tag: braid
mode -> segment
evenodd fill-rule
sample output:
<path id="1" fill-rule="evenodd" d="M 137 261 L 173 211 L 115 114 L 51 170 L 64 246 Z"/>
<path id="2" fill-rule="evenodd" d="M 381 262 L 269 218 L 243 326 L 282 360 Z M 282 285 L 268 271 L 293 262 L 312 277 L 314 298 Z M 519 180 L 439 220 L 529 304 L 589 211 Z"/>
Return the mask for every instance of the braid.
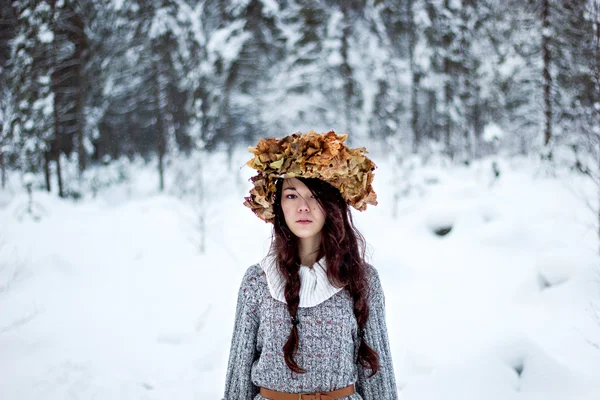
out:
<path id="1" fill-rule="evenodd" d="M 353 294 L 354 306 L 353 310 L 358 326 L 358 335 L 360 341 L 358 351 L 358 362 L 365 368 L 369 368 L 371 371 L 370 377 L 376 374 L 379 369 L 379 358 L 377 352 L 367 344 L 364 333 L 365 328 L 369 315 L 369 306 L 367 300 L 367 295 L 365 295 L 364 282 L 358 282 L 358 286 L 355 281 L 355 285 L 349 289 Z"/>
<path id="2" fill-rule="evenodd" d="M 305 373 L 306 371 L 297 364 L 294 359 L 294 355 L 298 348 L 299 344 L 298 326 L 299 322 L 297 313 L 300 299 L 299 294 L 300 289 L 299 262 L 286 269 L 287 275 L 286 277 L 285 294 L 286 301 L 292 327 L 291 328 L 290 334 L 283 348 L 285 361 L 287 365 L 293 372 L 300 373 Z"/>

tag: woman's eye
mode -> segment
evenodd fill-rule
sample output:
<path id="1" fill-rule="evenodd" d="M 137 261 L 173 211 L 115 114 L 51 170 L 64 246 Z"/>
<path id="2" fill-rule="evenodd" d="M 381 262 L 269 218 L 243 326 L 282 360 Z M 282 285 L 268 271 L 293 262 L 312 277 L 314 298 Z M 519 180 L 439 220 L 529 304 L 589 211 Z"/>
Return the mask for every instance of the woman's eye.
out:
<path id="1" fill-rule="evenodd" d="M 296 197 L 296 195 L 294 194 L 290 194 L 286 195 L 286 198 L 289 199 L 295 199 Z"/>

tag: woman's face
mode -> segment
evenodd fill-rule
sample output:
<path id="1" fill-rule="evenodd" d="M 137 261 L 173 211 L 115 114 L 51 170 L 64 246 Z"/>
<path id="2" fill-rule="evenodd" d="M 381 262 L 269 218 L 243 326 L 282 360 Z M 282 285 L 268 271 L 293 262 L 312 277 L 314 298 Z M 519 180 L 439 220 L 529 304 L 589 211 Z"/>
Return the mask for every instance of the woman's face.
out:
<path id="1" fill-rule="evenodd" d="M 315 197 L 306 185 L 298 179 L 292 178 L 288 178 L 284 180 L 282 188 L 281 206 L 283 211 L 286 223 L 293 234 L 302 239 L 312 238 L 320 234 L 326 219 L 325 215 L 320 205 Z"/>

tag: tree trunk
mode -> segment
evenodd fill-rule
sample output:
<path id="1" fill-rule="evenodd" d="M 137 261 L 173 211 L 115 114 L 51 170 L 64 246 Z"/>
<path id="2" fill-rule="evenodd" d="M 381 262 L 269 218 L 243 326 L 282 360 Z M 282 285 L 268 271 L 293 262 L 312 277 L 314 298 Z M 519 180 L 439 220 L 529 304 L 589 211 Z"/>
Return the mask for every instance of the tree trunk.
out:
<path id="1" fill-rule="evenodd" d="M 548 146 L 552 137 L 552 114 L 551 91 L 552 80 L 550 72 L 551 63 L 550 44 L 550 26 L 549 15 L 550 9 L 549 0 L 542 0 L 542 45 L 543 67 L 543 79 L 544 101 L 544 114 L 545 118 L 544 143 L 548 151 L 547 156 L 550 160 L 552 158 L 552 154 Z"/>
<path id="2" fill-rule="evenodd" d="M 44 174 L 47 192 L 51 193 L 51 185 L 50 168 L 50 164 L 51 158 L 49 149 L 44 152 Z"/>
<path id="3" fill-rule="evenodd" d="M 464 128 L 465 154 L 463 159 L 470 161 L 474 158 L 473 154 L 472 137 L 473 137 L 474 123 L 472 116 L 473 110 L 470 97 L 471 93 L 473 90 L 473 86 L 468 76 L 464 76 L 462 79 L 462 88 L 463 92 L 461 93 L 462 97 L 461 106 L 466 116 L 463 120 Z"/>
<path id="4" fill-rule="evenodd" d="M 220 19 L 219 24 L 219 28 L 223 28 L 225 24 L 228 19 L 227 6 L 227 2 L 223 1 L 219 1 L 219 17 Z"/>
<path id="5" fill-rule="evenodd" d="M 159 189 L 162 193 L 164 190 L 164 158 L 166 151 L 166 141 L 164 129 L 164 124 L 162 114 L 161 103 L 162 87 L 161 89 L 160 62 L 156 59 L 154 65 L 155 67 L 154 80 L 156 116 L 156 125 L 157 143 L 158 161 L 159 183 Z"/>
<path id="6" fill-rule="evenodd" d="M 76 71 L 77 75 L 76 82 L 77 87 L 76 98 L 76 134 L 78 159 L 79 177 L 81 178 L 86 168 L 87 154 L 85 148 L 84 137 L 84 121 L 83 102 L 84 90 L 83 69 L 83 53 L 85 46 L 85 37 L 83 24 L 78 14 L 76 17 L 76 22 L 80 24 L 80 30 L 76 44 L 76 48 L 74 58 L 78 63 Z"/>
<path id="7" fill-rule="evenodd" d="M 596 100 L 600 101 L 600 1 L 594 1 L 593 6 L 593 13 L 595 20 L 595 35 L 594 42 L 595 64 L 594 69 Z M 592 136 L 597 142 L 592 144 L 596 149 L 597 153 L 596 156 L 598 164 L 596 174 L 596 181 L 600 180 L 600 135 L 596 132 L 592 131 Z M 600 253 L 600 183 L 597 188 L 598 203 L 597 206 L 597 231 L 599 243 L 599 255 Z M 595 117 L 596 123 L 596 127 L 600 127 L 600 114 L 596 109 Z"/>
<path id="8" fill-rule="evenodd" d="M 341 68 L 342 78 L 344 83 L 343 87 L 344 93 L 344 106 L 345 126 L 344 128 L 346 133 L 350 132 L 352 124 L 351 125 L 352 113 L 352 103 L 354 92 L 354 85 L 352 77 L 352 71 L 349 63 L 348 54 L 349 45 L 348 40 L 350 33 L 349 11 L 346 3 L 342 2 L 341 4 L 343 16 L 343 23 L 341 43 L 341 51 L 342 63 Z"/>
<path id="9" fill-rule="evenodd" d="M 5 189 L 6 185 L 6 169 L 4 161 L 4 155 L 0 150 L 0 175 L 1 185 L 2 189 Z"/>
<path id="10" fill-rule="evenodd" d="M 231 91 L 235 84 L 235 75 L 234 71 L 230 70 L 227 73 L 227 77 L 225 81 L 225 85 L 222 104 L 222 111 L 219 117 L 220 122 L 218 127 L 219 135 L 225 139 L 228 147 L 235 146 L 234 139 L 233 125 L 231 111 Z"/>
<path id="11" fill-rule="evenodd" d="M 411 75 L 411 127 L 413 138 L 413 144 L 412 149 L 413 153 L 417 153 L 421 140 L 421 136 L 418 127 L 419 120 L 418 105 L 418 88 L 420 79 L 420 75 L 417 69 L 415 59 L 416 35 L 413 8 L 413 0 L 407 0 L 407 10 L 409 37 L 409 59 Z"/>
<path id="12" fill-rule="evenodd" d="M 9 41 L 13 38 L 16 24 L 16 20 L 13 14 L 13 9 L 10 1 L 6 0 L 0 0 L 0 70 L 5 71 L 7 59 L 11 57 L 8 56 Z M 5 189 L 7 181 L 5 159 L 3 151 L 0 148 L 0 180 L 2 189 Z M 7 123 L 5 120 L 0 123 L 0 129 L 2 129 L 2 124 Z M 0 86 L 7 85 L 6 81 Z"/>
<path id="13" fill-rule="evenodd" d="M 60 150 L 55 154 L 56 160 L 57 178 L 57 182 L 59 190 L 59 197 L 64 198 L 64 190 L 62 178 L 61 164 L 60 157 Z"/>
<path id="14" fill-rule="evenodd" d="M 481 113 L 481 86 L 477 82 L 474 92 L 475 97 L 474 100 L 474 105 L 472 114 L 473 124 L 473 132 L 474 134 L 472 138 L 473 152 L 473 157 L 478 158 L 481 156 L 480 145 L 482 130 L 483 132 Z"/>
<path id="15" fill-rule="evenodd" d="M 445 148 L 447 155 L 451 158 L 453 158 L 453 151 L 451 147 L 452 120 L 450 110 L 452 98 L 450 85 L 448 81 L 449 77 L 449 74 L 446 74 L 446 82 L 444 85 L 444 105 L 445 109 L 444 124 L 444 140 Z M 444 69 L 446 72 L 447 68 L 448 60 L 446 58 L 444 61 L 445 66 Z"/>
<path id="16" fill-rule="evenodd" d="M 62 98 L 60 88 L 59 75 L 57 69 L 57 60 L 58 50 L 57 41 L 54 39 L 53 44 L 54 54 L 50 56 L 53 70 L 51 75 L 52 85 L 52 89 L 54 93 L 53 115 L 54 119 L 54 137 L 51 141 L 50 148 L 50 158 L 56 160 L 56 167 L 57 181 L 59 192 L 59 197 L 63 198 L 64 194 L 63 185 L 60 162 L 60 154 L 62 149 L 61 136 L 62 136 L 59 110 L 60 108 Z M 56 31 L 56 2 L 52 0 L 51 4 L 52 10 L 51 14 L 52 16 L 50 20 L 53 25 L 53 31 Z"/>
<path id="17" fill-rule="evenodd" d="M 428 122 L 427 136 L 438 142 L 441 141 L 440 129 L 438 129 L 439 124 L 438 105 L 438 100 L 436 92 L 433 90 L 427 90 L 427 114 L 426 118 Z"/>
<path id="18" fill-rule="evenodd" d="M 444 106 L 445 110 L 444 121 L 444 141 L 446 154 L 452 159 L 453 157 L 453 150 L 451 147 L 452 123 L 451 112 L 451 106 L 453 94 L 450 82 L 450 60 L 448 55 L 444 53 L 443 64 L 443 72 L 445 80 L 444 85 Z M 444 46 L 447 52 L 451 44 L 450 38 L 446 35 L 444 39 Z M 445 0 L 444 5 L 445 10 L 450 11 L 450 7 L 449 0 Z"/>
<path id="19" fill-rule="evenodd" d="M 205 188 L 203 176 L 204 153 L 204 149 L 200 149 L 198 156 L 197 172 L 196 173 L 198 181 L 197 180 L 198 190 L 198 227 L 200 234 L 199 252 L 204 255 L 206 248 L 206 216 L 205 195 L 204 190 Z"/>

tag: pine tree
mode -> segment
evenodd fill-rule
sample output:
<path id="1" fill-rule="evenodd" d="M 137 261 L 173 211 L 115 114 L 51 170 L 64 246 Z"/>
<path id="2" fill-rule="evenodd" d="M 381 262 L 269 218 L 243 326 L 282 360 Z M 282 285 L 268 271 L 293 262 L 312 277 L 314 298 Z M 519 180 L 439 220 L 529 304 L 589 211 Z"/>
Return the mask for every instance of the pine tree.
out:
<path id="1" fill-rule="evenodd" d="M 421 137 L 421 132 L 419 128 L 419 117 L 418 96 L 421 77 L 422 73 L 417 61 L 417 57 L 416 53 L 419 36 L 417 30 L 417 25 L 415 19 L 415 0 L 407 0 L 405 8 L 406 10 L 406 22 L 408 33 L 408 38 L 409 62 L 411 78 L 411 93 L 410 106 L 411 120 L 410 124 L 412 133 L 413 141 L 412 150 L 415 154 L 422 140 Z"/>
<path id="2" fill-rule="evenodd" d="M 11 91 L 6 77 L 8 74 L 10 51 L 10 42 L 15 32 L 16 22 L 10 0 L 0 0 L 0 78 L 0 112 L 0 187 L 5 188 L 7 179 L 6 175 L 7 165 L 11 163 L 10 157 L 15 153 L 11 146 L 12 140 L 10 122 L 8 121 L 13 121 L 14 103 L 12 99 Z"/>
<path id="3" fill-rule="evenodd" d="M 544 104 L 544 119 L 545 123 L 544 132 L 544 145 L 548 148 L 552 135 L 552 117 L 553 113 L 552 106 L 552 96 L 551 92 L 552 86 L 552 76 L 550 71 L 552 59 L 551 58 L 551 39 L 552 33 L 550 19 L 550 0 L 541 0 L 541 45 L 543 64 L 542 74 L 543 78 Z M 551 150 L 548 150 L 547 157 L 552 158 Z"/>
<path id="4" fill-rule="evenodd" d="M 215 126 L 215 139 L 226 144 L 231 166 L 231 155 L 236 145 L 253 143 L 264 129 L 261 117 L 262 108 L 267 106 L 260 90 L 270 78 L 269 74 L 273 65 L 278 63 L 282 57 L 281 33 L 278 26 L 277 17 L 279 10 L 277 3 L 264 2 L 257 0 L 244 1 L 238 0 L 227 3 L 226 16 L 222 26 L 213 36 L 209 45 L 210 56 L 215 60 L 220 93 L 214 93 L 213 101 L 220 102 L 219 119 Z M 219 41 L 224 48 L 216 48 L 213 38 Z M 223 43 L 225 36 L 227 40 Z"/>
<path id="5" fill-rule="evenodd" d="M 329 125 L 339 127 L 345 132 L 351 132 L 358 133 L 363 115 L 363 95 L 362 88 L 357 79 L 357 72 L 358 66 L 351 56 L 357 52 L 356 43 L 358 22 L 363 14 L 364 4 L 360 2 L 350 1 L 342 2 L 337 6 L 333 7 L 327 23 L 324 56 L 328 62 L 323 74 L 323 92 L 328 106 L 327 121 Z"/>
<path id="6" fill-rule="evenodd" d="M 481 74 L 480 69 L 481 65 L 480 56 L 476 42 L 479 37 L 482 21 L 486 20 L 488 16 L 482 3 L 471 0 L 463 0 L 459 12 L 459 31 L 458 40 L 461 51 L 461 58 L 462 72 L 459 82 L 458 96 L 459 100 L 459 107 L 462 112 L 462 125 L 464 149 L 464 160 L 469 161 L 476 157 L 480 137 L 483 130 L 482 112 L 483 104 L 481 84 Z"/>
<path id="7" fill-rule="evenodd" d="M 504 2 L 485 1 L 476 3 L 479 11 L 483 8 L 482 14 L 487 16 L 477 34 L 479 38 L 478 48 L 482 65 L 481 70 L 486 71 L 486 75 L 481 77 L 481 101 L 484 106 L 481 110 L 483 116 L 481 125 L 485 126 L 490 123 L 500 127 L 506 134 L 499 142 L 511 154 L 526 154 L 535 147 L 541 131 L 543 116 L 542 107 L 541 75 L 542 63 L 538 38 L 537 20 L 533 8 L 518 0 Z M 494 146 L 488 143 L 487 150 L 494 151 Z"/>
<path id="8" fill-rule="evenodd" d="M 61 168 L 61 154 L 70 154 L 73 150 L 73 137 L 78 139 L 80 154 L 80 172 L 85 168 L 85 151 L 83 147 L 83 79 L 81 71 L 81 60 L 85 44 L 84 26 L 80 11 L 73 1 L 46 1 L 40 2 L 24 0 L 13 2 L 13 7 L 17 20 L 15 35 L 10 44 L 11 51 L 9 70 L 7 74 L 11 94 L 12 110 L 9 131 L 19 150 L 21 160 L 18 165 L 25 171 L 36 172 L 43 168 L 45 176 L 47 190 L 51 190 L 50 165 L 54 161 L 59 195 L 64 196 L 65 190 Z"/>
<path id="9" fill-rule="evenodd" d="M 181 99 L 186 100 L 187 91 L 181 89 L 181 82 L 185 74 L 185 66 L 187 66 L 187 51 L 185 42 L 188 38 L 186 34 L 190 27 L 177 17 L 180 11 L 178 2 L 174 0 L 160 0 L 147 9 L 147 13 L 151 16 L 140 25 L 140 34 L 147 33 L 150 40 L 148 49 L 150 60 L 149 68 L 150 82 L 152 89 L 150 106 L 148 110 L 154 112 L 154 127 L 156 138 L 160 191 L 164 190 L 164 160 L 169 147 L 173 151 L 177 150 L 175 131 L 180 130 L 180 136 L 185 137 L 188 121 L 185 115 L 176 121 L 174 111 L 177 106 L 181 106 Z"/>
<path id="10" fill-rule="evenodd" d="M 557 104 L 561 91 L 557 79 L 562 68 L 561 63 L 563 58 L 568 56 L 570 44 L 564 40 L 564 28 L 569 25 L 568 2 L 563 2 L 556 0 L 530 0 L 524 4 L 526 11 L 532 15 L 533 23 L 529 29 L 529 33 L 534 38 L 539 50 L 530 54 L 541 58 L 538 62 L 540 78 L 536 79 L 541 83 L 543 133 L 540 150 L 542 158 L 553 159 L 552 147 L 556 145 L 556 125 L 560 117 L 556 111 Z"/>
<path id="11" fill-rule="evenodd" d="M 132 157 L 136 155 L 146 156 L 150 150 L 146 146 L 143 140 L 142 127 L 147 124 L 147 119 L 142 116 L 142 107 L 148 94 L 146 83 L 142 78 L 146 64 L 142 62 L 141 54 L 144 48 L 136 32 L 140 9 L 135 2 L 114 3 L 110 0 L 98 0 L 90 10 L 91 17 L 88 22 L 92 36 L 88 41 L 88 45 L 90 56 L 86 63 L 86 88 L 85 121 L 86 135 L 90 140 L 94 150 L 91 158 L 96 162 L 107 156 L 115 160 L 124 155 Z"/>
<path id="12" fill-rule="evenodd" d="M 269 97 L 262 112 L 266 131 L 273 136 L 279 136 L 296 131 L 305 131 L 309 129 L 327 129 L 328 105 L 324 92 L 323 72 L 326 68 L 325 43 L 326 24 L 331 10 L 322 2 L 317 0 L 301 1 L 293 0 L 281 12 L 280 23 L 285 49 L 285 57 L 271 68 L 273 78 L 263 89 Z"/>
<path id="13" fill-rule="evenodd" d="M 432 24 L 425 31 L 429 46 L 432 50 L 431 64 L 433 71 L 439 78 L 441 86 L 431 88 L 439 93 L 441 108 L 439 115 L 440 121 L 438 122 L 443 132 L 443 141 L 446 154 L 451 157 L 455 156 L 456 146 L 452 141 L 458 129 L 464 124 L 461 107 L 457 102 L 459 90 L 458 84 L 465 72 L 461 57 L 462 53 L 459 39 L 460 29 L 459 25 L 460 21 L 459 13 L 460 9 L 455 8 L 456 4 L 447 0 L 440 3 L 432 1 L 426 2 L 426 9 Z"/>
<path id="14" fill-rule="evenodd" d="M 563 137 L 562 144 L 571 148 L 573 158 L 569 158 L 572 168 L 586 175 L 596 187 L 596 197 L 595 204 L 587 203 L 594 216 L 597 234 L 600 244 L 600 0 L 587 0 L 583 2 L 563 2 L 561 12 L 564 17 L 560 40 L 565 45 L 563 54 L 558 63 L 559 68 L 556 78 L 557 84 L 560 88 L 559 96 L 560 104 L 557 124 Z"/>
<path id="15" fill-rule="evenodd" d="M 375 90 L 372 102 L 368 125 L 371 138 L 386 141 L 399 134 L 398 141 L 405 141 L 410 140 L 408 132 L 404 127 L 403 121 L 408 117 L 406 104 L 410 104 L 410 97 L 404 94 L 410 93 L 410 88 L 400 80 L 406 64 L 407 40 L 410 30 L 404 12 L 405 6 L 402 2 L 392 1 L 387 1 L 377 4 L 369 3 L 366 12 L 366 17 L 373 29 L 374 34 L 370 43 L 363 52 L 365 61 L 362 67 L 366 69 L 369 75 L 373 77 L 373 82 L 365 82 L 364 86 L 373 86 Z"/>
<path id="16" fill-rule="evenodd" d="M 82 63 L 87 42 L 86 35 L 86 29 L 82 14 L 86 11 L 81 8 L 86 2 L 62 1 L 62 6 L 56 10 L 54 27 L 55 37 L 54 45 L 55 57 L 55 69 L 53 75 L 54 85 L 56 118 L 55 125 L 60 137 L 60 151 L 68 154 L 73 151 L 77 154 L 80 177 L 86 167 L 87 153 L 85 149 L 83 108 L 84 109 L 84 77 Z"/>
<path id="17" fill-rule="evenodd" d="M 51 154 L 55 156 L 58 148 L 53 125 L 55 103 L 51 77 L 54 70 L 54 36 L 53 27 L 54 9 L 52 3 L 44 1 L 23 0 L 13 2 L 14 11 L 18 22 L 14 37 L 11 41 L 10 71 L 7 75 L 13 98 L 12 100 L 16 106 L 11 121 L 5 121 L 10 127 L 12 139 L 16 142 L 19 154 L 19 164 L 24 172 L 40 172 L 46 160 L 46 188 L 50 191 L 50 180 L 48 162 Z"/>

